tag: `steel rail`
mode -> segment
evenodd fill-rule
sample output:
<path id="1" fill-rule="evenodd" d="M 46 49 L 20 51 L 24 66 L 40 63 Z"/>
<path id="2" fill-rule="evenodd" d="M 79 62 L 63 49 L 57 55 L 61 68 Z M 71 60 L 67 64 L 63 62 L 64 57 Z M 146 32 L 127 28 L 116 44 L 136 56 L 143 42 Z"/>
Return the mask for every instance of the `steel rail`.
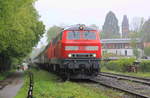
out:
<path id="1" fill-rule="evenodd" d="M 141 77 L 130 76 L 128 75 L 117 74 L 105 72 L 102 72 L 98 75 L 100 76 L 104 76 L 118 79 L 123 80 L 129 80 L 135 82 L 144 84 L 149 85 L 150 85 L 150 79 Z"/>
<path id="2" fill-rule="evenodd" d="M 110 84 L 106 82 L 102 81 L 99 79 L 92 78 L 94 79 L 89 79 L 92 81 L 104 86 L 108 87 L 121 91 L 131 94 L 137 97 L 146 98 L 150 98 L 150 96 L 149 96 L 136 92 L 135 91 L 124 88 L 118 87 Z"/>

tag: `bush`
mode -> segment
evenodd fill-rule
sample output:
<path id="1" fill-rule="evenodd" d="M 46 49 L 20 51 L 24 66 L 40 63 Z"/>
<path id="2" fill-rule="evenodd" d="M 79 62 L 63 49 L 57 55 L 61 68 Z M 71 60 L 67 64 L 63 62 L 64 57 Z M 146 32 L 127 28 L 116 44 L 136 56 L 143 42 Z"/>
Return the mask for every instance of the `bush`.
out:
<path id="1" fill-rule="evenodd" d="M 108 70 L 119 71 L 120 69 L 118 66 L 119 62 L 118 64 L 118 61 L 111 61 L 107 63 L 106 66 L 106 67 Z"/>
<path id="2" fill-rule="evenodd" d="M 109 70 L 121 72 L 126 72 L 127 70 L 127 66 L 132 65 L 135 60 L 134 58 L 123 58 L 125 59 L 120 59 L 115 61 L 111 61 L 107 63 L 104 64 L 103 66 L 104 66 Z"/>
<path id="3" fill-rule="evenodd" d="M 150 56 L 150 47 L 145 47 L 144 49 L 144 53 L 146 56 Z"/>
<path id="4" fill-rule="evenodd" d="M 143 72 L 150 72 L 150 61 L 148 60 L 144 61 L 142 61 L 139 66 L 140 71 Z"/>

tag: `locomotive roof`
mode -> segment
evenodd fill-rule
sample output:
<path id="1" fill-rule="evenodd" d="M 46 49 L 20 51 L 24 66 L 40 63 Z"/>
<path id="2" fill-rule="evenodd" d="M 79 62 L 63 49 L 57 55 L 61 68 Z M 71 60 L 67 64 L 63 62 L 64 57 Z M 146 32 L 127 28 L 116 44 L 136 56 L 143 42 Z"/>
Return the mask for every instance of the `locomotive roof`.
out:
<path id="1" fill-rule="evenodd" d="M 71 27 L 64 30 L 80 30 L 79 27 L 81 26 L 75 26 Z M 97 29 L 93 27 L 89 27 L 85 26 L 84 25 L 83 30 L 97 30 Z"/>

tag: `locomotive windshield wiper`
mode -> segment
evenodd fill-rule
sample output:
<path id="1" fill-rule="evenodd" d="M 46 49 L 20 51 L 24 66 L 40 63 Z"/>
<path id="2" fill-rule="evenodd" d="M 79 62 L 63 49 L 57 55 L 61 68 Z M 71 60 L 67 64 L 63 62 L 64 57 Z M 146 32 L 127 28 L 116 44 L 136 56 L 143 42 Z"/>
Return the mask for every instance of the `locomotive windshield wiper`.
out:
<path id="1" fill-rule="evenodd" d="M 88 36 L 89 35 L 89 31 L 86 31 L 84 35 L 86 36 L 84 36 L 87 41 L 88 39 L 87 35 Z"/>
<path id="2" fill-rule="evenodd" d="M 73 31 L 73 34 L 74 38 L 72 39 L 79 39 L 79 36 L 78 36 L 80 33 L 76 31 L 77 32 Z"/>
<path id="3" fill-rule="evenodd" d="M 76 31 L 73 31 L 74 39 L 76 35 L 75 32 Z"/>

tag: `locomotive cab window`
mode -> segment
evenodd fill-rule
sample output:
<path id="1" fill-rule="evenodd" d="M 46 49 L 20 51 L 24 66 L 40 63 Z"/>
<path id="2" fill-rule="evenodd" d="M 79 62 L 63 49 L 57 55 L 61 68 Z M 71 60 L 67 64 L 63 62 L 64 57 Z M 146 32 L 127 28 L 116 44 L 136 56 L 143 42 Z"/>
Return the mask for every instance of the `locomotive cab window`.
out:
<path id="1" fill-rule="evenodd" d="M 81 32 L 77 31 L 71 31 L 67 33 L 67 39 L 70 40 L 78 40 L 82 39 L 91 40 L 96 40 L 96 32 L 85 31 Z"/>
<path id="2" fill-rule="evenodd" d="M 96 38 L 96 33 L 94 32 L 85 32 L 83 33 L 84 37 L 82 38 L 89 40 L 95 40 Z"/>
<path id="3" fill-rule="evenodd" d="M 76 40 L 80 39 L 80 32 L 76 31 L 72 31 L 74 32 L 68 32 L 67 35 L 67 39 L 70 40 Z"/>

